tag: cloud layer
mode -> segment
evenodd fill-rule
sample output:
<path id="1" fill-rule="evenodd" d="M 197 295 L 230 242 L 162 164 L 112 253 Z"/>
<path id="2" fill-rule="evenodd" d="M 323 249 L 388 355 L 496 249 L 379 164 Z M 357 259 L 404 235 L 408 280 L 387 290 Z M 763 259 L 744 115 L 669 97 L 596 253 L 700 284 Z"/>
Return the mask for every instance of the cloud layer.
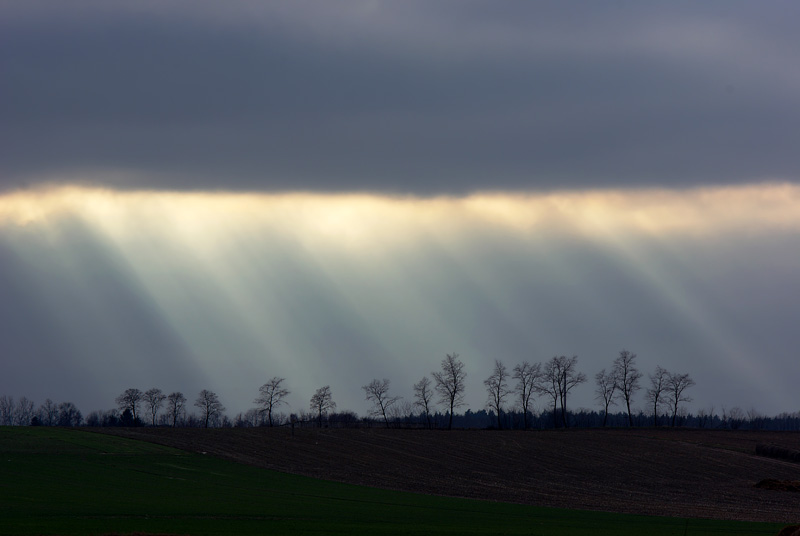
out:
<path id="1" fill-rule="evenodd" d="M 0 47 L 4 74 L 0 82 L 0 179 L 7 190 L 45 182 L 77 182 L 131 189 L 369 191 L 424 194 L 635 186 L 676 187 L 770 180 L 797 181 L 800 169 L 796 155 L 800 121 L 800 39 L 796 33 L 799 6 L 783 2 L 625 3 L 507 2 L 489 5 L 478 2 L 239 2 L 40 2 L 25 0 L 0 6 Z"/>

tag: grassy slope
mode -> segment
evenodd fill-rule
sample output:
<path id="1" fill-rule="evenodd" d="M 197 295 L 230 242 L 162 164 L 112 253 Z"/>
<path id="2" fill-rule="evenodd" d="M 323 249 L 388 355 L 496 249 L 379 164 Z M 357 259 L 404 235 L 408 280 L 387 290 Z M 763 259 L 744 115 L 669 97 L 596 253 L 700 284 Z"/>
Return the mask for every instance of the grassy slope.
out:
<path id="1" fill-rule="evenodd" d="M 198 535 L 223 534 L 512 534 L 565 535 L 590 533 L 594 535 L 776 534 L 778 525 L 646 517 L 538 508 L 528 506 L 456 499 L 381 490 L 316 480 L 252 467 L 146 443 L 74 430 L 34 428 L 0 428 L 0 534 L 90 534 L 143 532 Z"/>

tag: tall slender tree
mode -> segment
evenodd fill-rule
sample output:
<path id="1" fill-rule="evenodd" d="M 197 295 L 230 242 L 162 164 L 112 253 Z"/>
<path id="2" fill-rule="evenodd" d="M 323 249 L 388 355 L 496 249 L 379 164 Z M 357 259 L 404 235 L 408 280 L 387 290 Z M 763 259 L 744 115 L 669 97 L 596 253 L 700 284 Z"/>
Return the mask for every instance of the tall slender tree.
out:
<path id="1" fill-rule="evenodd" d="M 374 416 L 381 416 L 383 419 L 387 428 L 389 428 L 389 420 L 386 412 L 396 403 L 402 398 L 389 396 L 390 380 L 386 379 L 381 380 L 373 379 L 370 383 L 361 387 L 365 392 L 366 400 L 373 403 L 373 408 L 370 413 Z"/>
<path id="2" fill-rule="evenodd" d="M 187 401 L 186 397 L 180 392 L 173 392 L 167 396 L 167 409 L 173 428 L 177 425 L 178 420 L 185 411 L 185 405 Z"/>
<path id="3" fill-rule="evenodd" d="M 505 399 L 510 392 L 507 380 L 509 375 L 506 367 L 501 361 L 496 359 L 494 368 L 492 373 L 484 382 L 488 396 L 487 407 L 494 411 L 497 418 L 497 425 L 498 429 L 502 429 L 502 416 Z"/>
<path id="4" fill-rule="evenodd" d="M 212 420 L 220 416 L 225 409 L 216 393 L 212 391 L 203 389 L 199 394 L 193 405 L 197 407 L 203 412 L 204 427 L 208 428 Z"/>
<path id="5" fill-rule="evenodd" d="M 567 357 L 568 356 L 555 356 L 545 365 L 544 380 L 539 388 L 541 392 L 548 394 L 553 400 L 554 427 L 558 428 L 558 409 L 559 403 L 561 410 L 561 421 L 564 428 L 568 427 L 567 410 L 567 403 L 568 393 L 576 386 L 587 381 L 585 374 L 578 372 L 577 367 L 578 356 Z"/>
<path id="6" fill-rule="evenodd" d="M 431 388 L 431 382 L 428 377 L 424 377 L 413 386 L 415 400 L 414 405 L 420 409 L 424 413 L 428 428 L 432 428 L 432 423 L 430 411 L 433 399 L 433 392 Z"/>
<path id="7" fill-rule="evenodd" d="M 560 371 L 558 367 L 558 357 L 556 355 L 544 364 L 542 381 L 538 386 L 538 392 L 547 396 L 552 400 L 553 416 L 553 422 L 554 428 L 558 428 L 559 424 L 558 415 L 559 388 L 560 376 Z"/>
<path id="8" fill-rule="evenodd" d="M 253 401 L 260 406 L 262 412 L 267 414 L 269 427 L 273 427 L 273 413 L 275 409 L 281 405 L 286 403 L 284 399 L 291 393 L 281 385 L 286 379 L 275 376 L 259 388 L 259 396 Z"/>
<path id="9" fill-rule="evenodd" d="M 666 392 L 669 399 L 672 411 L 672 427 L 675 427 L 679 406 L 681 402 L 691 402 L 692 398 L 684 394 L 685 390 L 695 385 L 694 380 L 686 373 L 682 374 L 670 374 L 668 378 Z"/>
<path id="10" fill-rule="evenodd" d="M 56 426 L 58 419 L 58 405 L 52 400 L 48 398 L 39 408 L 38 411 L 39 417 L 42 423 L 47 426 Z"/>
<path id="11" fill-rule="evenodd" d="M 10 426 L 14 424 L 14 417 L 16 404 L 12 396 L 2 395 L 0 398 L 0 425 Z"/>
<path id="12" fill-rule="evenodd" d="M 627 409 L 628 420 L 629 426 L 633 427 L 633 422 L 631 408 L 631 404 L 634 395 L 640 388 L 640 380 L 643 374 L 635 367 L 636 354 L 623 349 L 614 362 L 613 372 L 615 379 L 617 391 L 624 401 Z"/>
<path id="13" fill-rule="evenodd" d="M 542 378 L 541 363 L 537 363 L 533 365 L 527 361 L 523 362 L 515 366 L 513 370 L 513 379 L 518 380 L 515 389 L 523 416 L 523 421 L 524 429 L 528 429 L 529 425 L 530 401 L 533 394 L 541 390 L 541 382 Z"/>
<path id="14" fill-rule="evenodd" d="M 616 385 L 613 373 L 609 373 L 603 368 L 595 377 L 597 387 L 596 392 L 596 399 L 602 403 L 604 408 L 603 427 L 607 425 L 608 414 L 609 406 L 614 404 L 614 397 L 616 389 Z"/>
<path id="15" fill-rule="evenodd" d="M 310 401 L 310 407 L 311 411 L 317 414 L 318 423 L 319 427 L 322 427 L 322 417 L 336 408 L 336 403 L 333 401 L 330 386 L 326 385 L 326 386 L 319 388 L 312 397 Z"/>
<path id="16" fill-rule="evenodd" d="M 649 376 L 650 382 L 650 387 L 647 389 L 646 394 L 647 400 L 652 404 L 653 410 L 653 426 L 658 427 L 658 421 L 659 409 L 663 403 L 663 396 L 665 392 L 670 375 L 666 370 L 659 366 L 657 366 L 655 372 Z"/>
<path id="17" fill-rule="evenodd" d="M 434 371 L 432 374 L 436 384 L 435 388 L 440 397 L 440 403 L 445 404 L 449 407 L 448 431 L 452 429 L 454 409 L 463 405 L 466 374 L 464 370 L 464 363 L 460 361 L 457 353 L 447 354 L 441 363 L 441 371 Z"/>
<path id="18" fill-rule="evenodd" d="M 156 388 L 152 388 L 144 393 L 143 398 L 147 410 L 151 417 L 151 424 L 155 426 L 158 412 L 167 397 L 162 393 L 161 389 Z"/>
<path id="19" fill-rule="evenodd" d="M 560 377 L 559 386 L 559 396 L 561 405 L 562 421 L 565 428 L 568 426 L 567 413 L 567 394 L 576 386 L 587 381 L 586 375 L 577 371 L 577 363 L 578 357 L 575 355 L 569 358 L 560 355 L 559 360 Z"/>

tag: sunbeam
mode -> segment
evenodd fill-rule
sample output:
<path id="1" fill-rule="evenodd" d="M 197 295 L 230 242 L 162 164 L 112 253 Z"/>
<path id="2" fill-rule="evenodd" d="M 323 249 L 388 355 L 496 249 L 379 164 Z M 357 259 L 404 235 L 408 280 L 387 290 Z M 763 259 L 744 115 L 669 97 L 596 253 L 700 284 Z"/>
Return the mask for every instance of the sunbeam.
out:
<path id="1" fill-rule="evenodd" d="M 37 361 L 71 361 L 105 397 L 135 380 L 189 390 L 219 384 L 235 409 L 247 409 L 259 385 L 273 374 L 291 379 L 293 407 L 301 408 L 316 385 L 330 383 L 346 408 L 363 409 L 359 387 L 372 377 L 393 377 L 399 394 L 409 396 L 411 384 L 435 368 L 445 352 L 459 351 L 470 368 L 470 405 L 480 408 L 483 377 L 496 357 L 511 362 L 544 360 L 556 353 L 579 354 L 588 372 L 608 367 L 618 349 L 637 344 L 644 367 L 673 366 L 710 382 L 722 369 L 727 383 L 752 390 L 752 400 L 780 411 L 792 402 L 787 395 L 771 391 L 776 372 L 795 365 L 754 359 L 762 319 L 747 316 L 747 304 L 722 294 L 737 291 L 730 280 L 707 277 L 726 258 L 719 247 L 742 243 L 737 262 L 747 263 L 747 246 L 766 236 L 781 237 L 774 254 L 800 270 L 797 245 L 800 228 L 800 188 L 785 183 L 709 189 L 518 193 L 479 193 L 464 197 L 413 198 L 363 194 L 127 192 L 69 187 L 21 191 L 0 196 L 0 239 L 17 261 L 5 261 L 6 281 L 24 269 L 27 308 L 49 338 L 33 347 L 28 339 L 13 336 L 6 351 L 38 352 Z M 727 403 L 728 389 L 708 387 L 697 400 Z M 787 349 L 799 341 L 788 330 L 774 346 Z M 729 324 L 725 307 L 737 307 L 738 325 Z M 785 303 L 774 315 L 795 314 L 798 305 Z M 585 406 L 592 406 L 591 388 L 575 399 Z"/>

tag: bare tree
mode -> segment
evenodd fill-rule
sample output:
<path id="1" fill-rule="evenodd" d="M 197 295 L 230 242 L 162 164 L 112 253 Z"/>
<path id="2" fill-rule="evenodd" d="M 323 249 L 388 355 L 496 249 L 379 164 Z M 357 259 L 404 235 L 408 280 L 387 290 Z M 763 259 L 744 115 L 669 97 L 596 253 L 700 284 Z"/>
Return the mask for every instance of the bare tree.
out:
<path id="1" fill-rule="evenodd" d="M 751 407 L 746 413 L 747 414 L 748 424 L 750 429 L 754 430 L 763 428 L 764 422 L 764 417 L 755 407 Z"/>
<path id="2" fill-rule="evenodd" d="M 558 357 L 556 355 L 544 365 L 542 382 L 537 387 L 538 393 L 547 395 L 552 400 L 553 414 L 553 420 L 554 428 L 558 428 L 558 405 L 559 397 L 560 371 L 558 365 Z"/>
<path id="3" fill-rule="evenodd" d="M 374 406 L 370 413 L 374 416 L 382 416 L 387 428 L 389 427 L 389 422 L 387 414 L 387 410 L 398 401 L 402 397 L 389 397 L 389 392 L 390 380 L 386 379 L 381 380 L 373 379 L 370 383 L 361 387 L 365 392 L 366 400 L 371 401 Z"/>
<path id="4" fill-rule="evenodd" d="M 42 423 L 47 426 L 56 426 L 58 419 L 58 405 L 49 398 L 38 408 L 39 417 Z"/>
<path id="5" fill-rule="evenodd" d="M 432 373 L 436 384 L 435 388 L 440 396 L 440 403 L 449 405 L 449 413 L 448 430 L 452 429 L 452 425 L 454 409 L 463 405 L 466 373 L 464 370 L 464 363 L 458 359 L 458 353 L 453 353 L 446 356 L 441 363 L 441 371 L 436 371 Z"/>
<path id="6" fill-rule="evenodd" d="M 639 381 L 643 374 L 635 367 L 636 355 L 626 350 L 622 350 L 614 362 L 613 372 L 616 383 L 616 388 L 626 405 L 629 424 L 629 426 L 633 427 L 633 419 L 631 411 L 631 402 L 636 391 L 640 389 Z"/>
<path id="7" fill-rule="evenodd" d="M 181 392 L 174 392 L 167 396 L 167 411 L 171 420 L 172 427 L 176 426 L 178 420 L 184 412 L 185 404 L 187 400 Z"/>
<path id="8" fill-rule="evenodd" d="M 570 390 L 576 386 L 587 381 L 585 374 L 577 372 L 577 361 L 578 357 L 576 355 L 569 358 L 562 356 L 559 357 L 560 368 L 561 372 L 559 386 L 559 394 L 563 424 L 565 428 L 568 426 L 567 415 L 567 396 Z"/>
<path id="9" fill-rule="evenodd" d="M 405 422 L 410 424 L 412 421 L 414 410 L 414 403 L 402 399 L 398 397 L 399 399 L 397 403 L 392 406 L 388 413 L 390 420 L 391 420 L 397 423 L 401 423 Z"/>
<path id="10" fill-rule="evenodd" d="M 81 425 L 83 420 L 82 414 L 75 405 L 73 402 L 62 402 L 58 407 L 59 411 L 58 418 L 58 426 L 65 426 L 69 427 Z"/>
<path id="11" fill-rule="evenodd" d="M 199 394 L 193 405 L 199 408 L 203 413 L 204 427 L 208 428 L 210 422 L 221 414 L 225 409 L 219 400 L 218 395 L 212 391 L 203 389 Z"/>
<path id="12" fill-rule="evenodd" d="M 319 388 L 312 397 L 310 401 L 310 408 L 312 412 L 316 413 L 319 427 L 322 427 L 322 419 L 324 415 L 336 408 L 336 404 L 332 399 L 332 393 L 329 385 Z"/>
<path id="13" fill-rule="evenodd" d="M 533 365 L 526 361 L 514 367 L 512 376 L 517 382 L 515 389 L 523 416 L 524 429 L 528 429 L 529 425 L 528 418 L 530 410 L 530 400 L 534 392 L 541 391 L 541 384 L 542 375 L 540 362 Z"/>
<path id="14" fill-rule="evenodd" d="M 291 393 L 281 385 L 286 379 L 275 376 L 259 388 L 259 396 L 253 401 L 261 407 L 261 411 L 267 413 L 269 427 L 273 426 L 273 411 L 282 404 L 286 403 L 284 399 Z"/>
<path id="15" fill-rule="evenodd" d="M 666 391 L 672 410 L 672 426 L 675 426 L 680 403 L 683 402 L 691 402 L 692 398 L 684 394 L 685 390 L 695 385 L 695 383 L 690 377 L 688 373 L 682 374 L 677 373 L 668 375 Z"/>
<path id="16" fill-rule="evenodd" d="M 647 401 L 653 404 L 653 425 L 654 427 L 658 426 L 658 415 L 660 406 L 663 404 L 663 396 L 665 392 L 670 374 L 666 370 L 659 366 L 658 365 L 653 375 L 649 375 L 650 385 L 646 392 Z"/>
<path id="17" fill-rule="evenodd" d="M 506 367 L 501 361 L 496 359 L 494 368 L 492 373 L 484 382 L 488 396 L 487 406 L 496 413 L 498 430 L 502 428 L 502 416 L 504 401 L 510 392 L 507 380 L 509 375 Z"/>
<path id="18" fill-rule="evenodd" d="M 31 421 L 35 414 L 34 409 L 34 402 L 28 399 L 23 395 L 18 401 L 14 413 L 14 421 L 16 425 L 23 426 L 27 426 L 31 424 Z"/>
<path id="19" fill-rule="evenodd" d="M 415 400 L 414 405 L 422 410 L 425 415 L 428 428 L 432 428 L 430 409 L 432 402 L 434 393 L 431 389 L 431 382 L 428 377 L 424 377 L 413 386 Z"/>
<path id="20" fill-rule="evenodd" d="M 558 404 L 561 408 L 561 420 L 564 427 L 568 427 L 567 412 L 567 401 L 568 393 L 576 386 L 587 381 L 585 374 L 577 372 L 577 356 L 568 357 L 563 356 L 555 356 L 545 365 L 544 380 L 539 387 L 539 391 L 549 395 L 553 400 L 554 427 L 558 426 L 557 422 Z"/>
<path id="21" fill-rule="evenodd" d="M 159 388 L 152 388 L 144 393 L 143 398 L 151 418 L 151 423 L 154 427 L 156 424 L 156 418 L 159 410 L 167 397 L 163 393 Z"/>
<path id="22" fill-rule="evenodd" d="M 15 403 L 13 397 L 6 395 L 2 395 L 0 398 L 0 425 L 11 426 L 13 424 L 15 409 Z"/>
<path id="23" fill-rule="evenodd" d="M 144 395 L 141 390 L 134 388 L 130 388 L 125 390 L 122 394 L 115 399 L 121 413 L 126 409 L 130 410 L 134 423 L 137 418 L 137 413 L 138 407 L 142 400 Z"/>
<path id="24" fill-rule="evenodd" d="M 722 411 L 723 415 L 723 419 L 727 424 L 730 429 L 735 430 L 739 429 L 743 423 L 745 415 L 743 410 L 739 407 L 735 406 L 731 408 L 726 412 L 724 405 Z"/>
<path id="25" fill-rule="evenodd" d="M 616 389 L 615 379 L 613 373 L 607 373 L 605 369 L 602 369 L 595 377 L 597 387 L 596 392 L 596 399 L 600 401 L 604 407 L 603 428 L 607 425 L 608 412 L 610 405 L 614 404 L 614 397 Z"/>

